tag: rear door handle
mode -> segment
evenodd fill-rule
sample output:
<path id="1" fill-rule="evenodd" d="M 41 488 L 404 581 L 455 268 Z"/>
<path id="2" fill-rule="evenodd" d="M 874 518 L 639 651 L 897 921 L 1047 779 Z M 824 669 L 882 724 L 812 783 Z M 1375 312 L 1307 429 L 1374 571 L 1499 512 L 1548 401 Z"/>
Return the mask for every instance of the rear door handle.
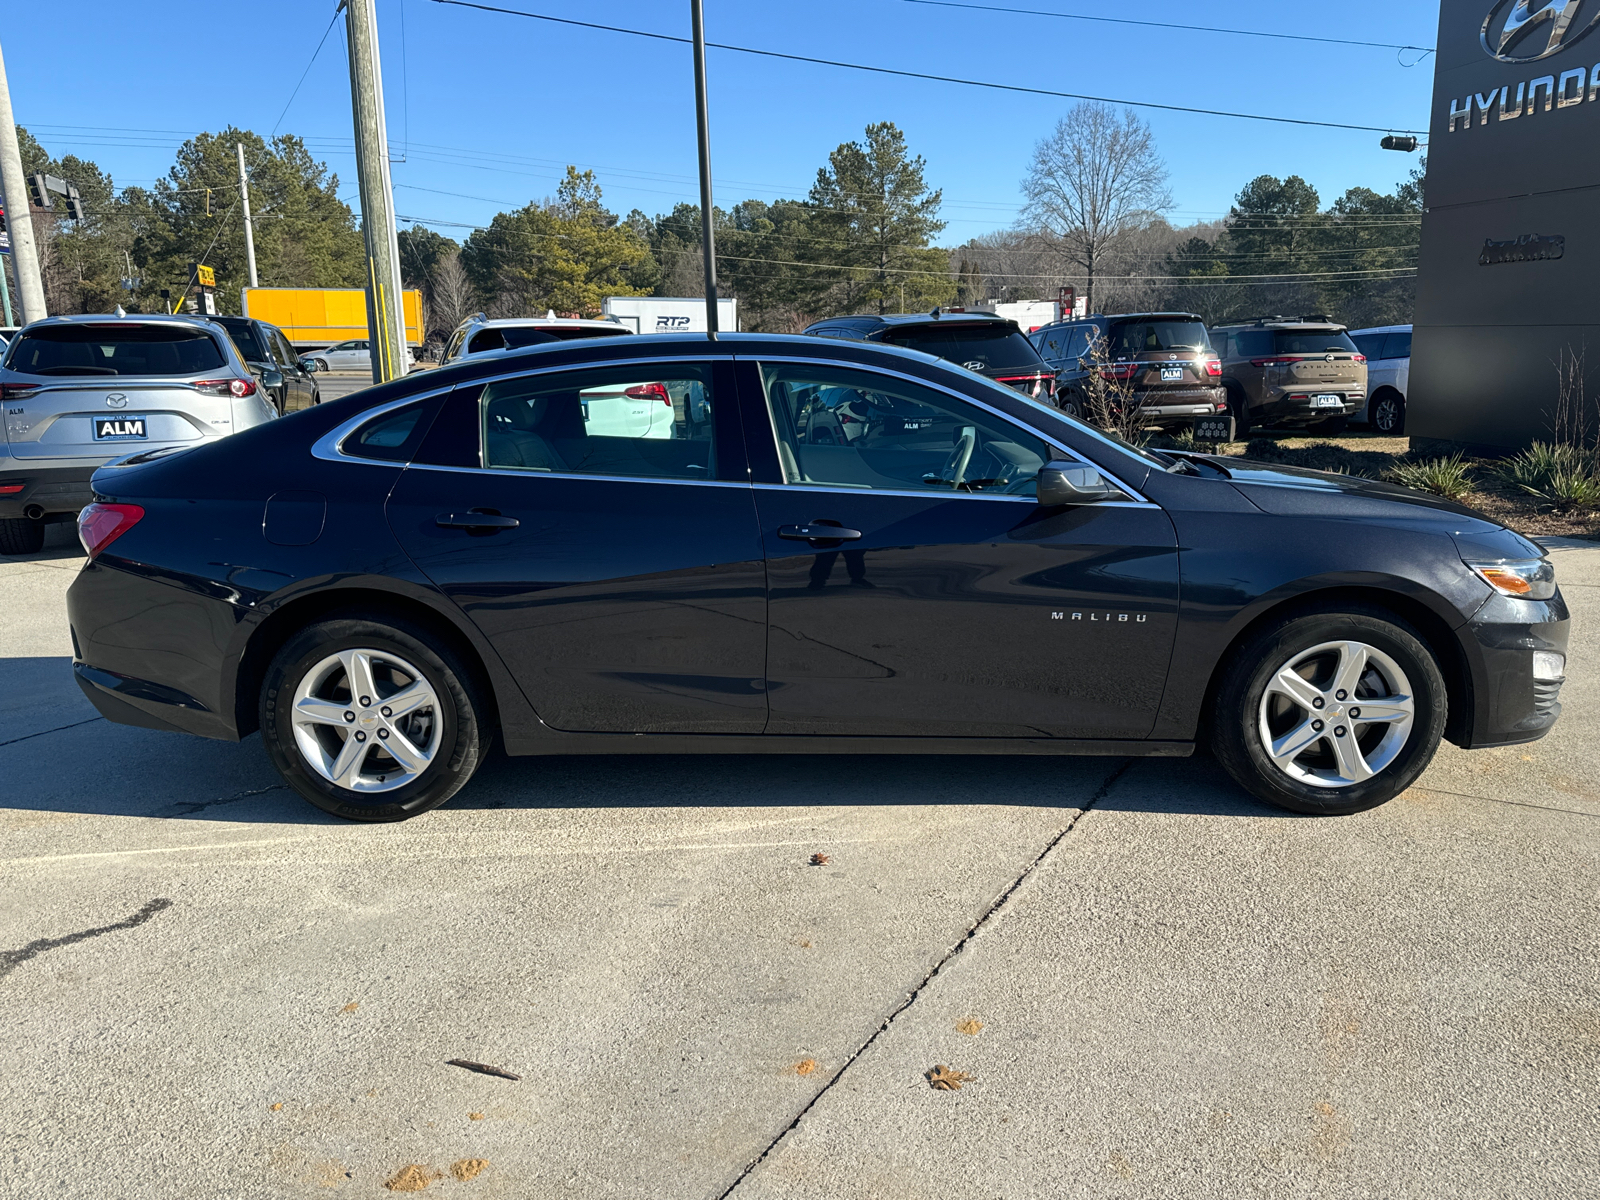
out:
<path id="1" fill-rule="evenodd" d="M 436 516 L 435 522 L 437 526 L 445 528 L 457 528 L 472 531 L 490 531 L 515 528 L 520 524 L 516 518 L 505 516 L 495 512 L 486 512 L 474 510 L 469 512 L 456 512 L 442 513 Z"/>
<path id="2" fill-rule="evenodd" d="M 823 540 L 859 540 L 862 536 L 861 531 L 834 525 L 813 523 L 804 525 L 785 525 L 778 528 L 778 536 L 783 539 L 812 541 Z"/>

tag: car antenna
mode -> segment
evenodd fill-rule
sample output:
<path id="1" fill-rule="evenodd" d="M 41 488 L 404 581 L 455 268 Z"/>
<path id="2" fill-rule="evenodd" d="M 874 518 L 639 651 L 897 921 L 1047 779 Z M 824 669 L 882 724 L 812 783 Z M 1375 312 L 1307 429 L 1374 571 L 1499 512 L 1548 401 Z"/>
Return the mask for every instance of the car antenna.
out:
<path id="1" fill-rule="evenodd" d="M 935 306 L 930 312 L 930 316 L 934 319 L 939 319 L 940 315 L 940 310 L 938 306 Z"/>

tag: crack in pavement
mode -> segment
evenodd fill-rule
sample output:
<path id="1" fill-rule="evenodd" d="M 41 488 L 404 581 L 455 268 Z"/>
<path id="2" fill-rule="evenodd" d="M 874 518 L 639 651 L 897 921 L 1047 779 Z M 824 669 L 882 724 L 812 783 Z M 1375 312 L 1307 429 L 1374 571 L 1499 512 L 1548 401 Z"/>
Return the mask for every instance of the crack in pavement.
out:
<path id="1" fill-rule="evenodd" d="M 147 816 L 162 818 L 188 816 L 216 806 L 229 804 L 280 790 L 289 790 L 287 784 L 278 784 L 254 789 L 247 789 L 232 795 L 203 802 L 178 802 L 148 813 Z"/>
<path id="2" fill-rule="evenodd" d="M 45 730 L 0 742 L 0 747 L 8 746 L 19 742 L 81 726 L 82 725 L 106 719 L 100 715 L 56 728 Z"/>
<path id="3" fill-rule="evenodd" d="M 1138 760 L 1131 758 L 1124 760 L 1101 784 L 1067 825 L 1061 829 L 996 898 L 950 950 L 946 952 L 913 990 L 888 1015 L 865 1041 L 847 1057 L 838 1071 L 802 1108 L 799 1112 L 740 1173 L 715 1200 L 726 1200 L 781 1143 L 862 1055 L 911 1007 L 951 960 L 964 949 L 990 920 L 995 916 L 1056 848 Z"/>
<path id="4" fill-rule="evenodd" d="M 38 939 L 17 950 L 0 952 L 0 981 L 19 965 L 48 951 L 94 938 L 107 933 L 134 928 L 148 921 L 157 913 L 173 905 L 173 901 L 164 897 L 151 900 L 130 917 L 122 921 L 55 938 Z"/>
<path id="5" fill-rule="evenodd" d="M 1493 797 L 1476 795 L 1414 785 L 1412 790 L 1476 800 L 1496 804 L 1521 807 L 1564 814 L 1585 816 L 1591 818 L 1600 817 L 1600 813 L 1569 809 Z"/>

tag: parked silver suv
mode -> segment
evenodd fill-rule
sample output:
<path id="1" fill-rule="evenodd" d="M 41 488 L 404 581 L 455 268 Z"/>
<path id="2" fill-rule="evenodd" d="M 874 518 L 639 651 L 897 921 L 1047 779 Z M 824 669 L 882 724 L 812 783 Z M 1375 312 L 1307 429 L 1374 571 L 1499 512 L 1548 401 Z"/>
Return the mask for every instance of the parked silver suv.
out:
<path id="1" fill-rule="evenodd" d="M 490 319 L 481 312 L 468 318 L 452 333 L 441 356 L 440 366 L 449 365 L 471 354 L 508 348 L 517 349 L 552 342 L 631 334 L 632 330 L 618 321 L 555 317 L 553 313 L 543 318 L 534 317 Z"/>
<path id="2" fill-rule="evenodd" d="M 3 411 L 4 442 L 0 442 L 0 554 L 32 553 L 42 548 L 46 524 L 73 518 L 91 499 L 90 476 L 108 461 L 134 452 L 190 445 L 259 425 L 278 416 L 225 331 L 217 324 L 188 317 L 92 315 L 48 318 L 25 326 L 12 340 L 0 365 L 0 407 Z"/>

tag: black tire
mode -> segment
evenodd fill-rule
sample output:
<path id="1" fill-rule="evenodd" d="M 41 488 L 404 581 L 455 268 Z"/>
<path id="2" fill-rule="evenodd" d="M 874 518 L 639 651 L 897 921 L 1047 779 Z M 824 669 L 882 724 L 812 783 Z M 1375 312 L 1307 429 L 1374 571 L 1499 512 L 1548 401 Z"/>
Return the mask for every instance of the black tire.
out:
<path id="1" fill-rule="evenodd" d="M 1344 432 L 1348 425 L 1348 416 L 1341 414 L 1313 423 L 1307 427 L 1307 432 L 1320 436 L 1333 436 Z"/>
<path id="2" fill-rule="evenodd" d="M 314 371 L 324 373 L 328 372 L 330 368 L 326 360 L 320 359 L 312 359 L 313 367 Z"/>
<path id="3" fill-rule="evenodd" d="M 1235 441 L 1246 441 L 1252 424 L 1247 397 L 1241 388 L 1236 385 L 1229 385 L 1226 389 L 1229 414 L 1235 419 Z"/>
<path id="4" fill-rule="evenodd" d="M 259 724 L 269 755 L 285 781 L 311 803 L 334 816 L 361 822 L 389 822 L 403 820 L 442 805 L 468 782 L 486 755 L 492 735 L 483 717 L 487 711 L 470 676 L 454 654 L 425 631 L 397 619 L 373 620 L 356 617 L 335 617 L 307 627 L 291 638 L 274 657 L 266 673 L 259 701 Z M 296 690 L 308 673 L 330 656 L 353 648 L 395 656 L 416 669 L 441 703 L 430 709 L 442 730 L 430 763 L 410 781 L 386 791 L 367 793 L 339 786 L 310 765 L 297 742 L 291 718 Z M 372 741 L 372 749 L 387 744 Z"/>
<path id="5" fill-rule="evenodd" d="M 24 517 L 0 519 L 0 555 L 20 555 L 37 553 L 43 549 L 46 527 L 45 522 Z"/>
<path id="6" fill-rule="evenodd" d="M 1411 785 L 1432 760 L 1443 733 L 1447 712 L 1446 688 L 1438 663 L 1420 635 L 1402 619 L 1381 609 L 1350 608 L 1341 610 L 1287 616 L 1260 630 L 1229 656 L 1217 689 L 1211 738 L 1215 755 L 1236 782 L 1258 798 L 1291 811 L 1317 815 L 1341 815 L 1362 811 L 1384 803 Z M 1408 736 L 1390 761 L 1365 780 L 1338 787 L 1319 786 L 1294 777 L 1274 763 L 1262 741 L 1263 700 L 1269 684 L 1294 657 L 1327 643 L 1347 640 L 1362 643 L 1388 657 L 1405 673 L 1414 714 Z M 1315 764 L 1317 755 L 1333 756 L 1332 743 L 1320 737 L 1307 750 L 1306 763 Z M 1365 726 L 1358 735 L 1352 720 L 1349 736 L 1372 739 L 1373 726 Z"/>
<path id="7" fill-rule="evenodd" d="M 1390 391 L 1381 391 L 1371 399 L 1370 427 L 1376 432 L 1384 436 L 1402 436 L 1405 430 L 1405 400 L 1398 393 Z"/>

